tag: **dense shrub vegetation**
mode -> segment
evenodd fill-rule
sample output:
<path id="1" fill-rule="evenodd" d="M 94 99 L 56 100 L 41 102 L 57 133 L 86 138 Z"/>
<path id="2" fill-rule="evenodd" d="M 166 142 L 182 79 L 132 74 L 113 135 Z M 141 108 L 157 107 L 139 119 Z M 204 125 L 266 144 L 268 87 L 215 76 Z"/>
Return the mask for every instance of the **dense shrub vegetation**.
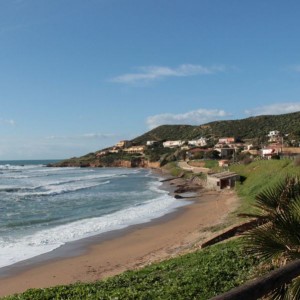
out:
<path id="1" fill-rule="evenodd" d="M 186 152 L 177 152 L 177 149 L 173 149 L 163 148 L 162 142 L 166 140 L 183 140 L 185 141 L 201 137 L 207 138 L 208 143 L 207 147 L 213 147 L 220 137 L 232 136 L 240 140 L 251 142 L 255 147 L 259 147 L 268 140 L 267 134 L 273 130 L 278 130 L 283 134 L 287 134 L 284 139 L 286 144 L 299 146 L 300 136 L 300 112 L 272 116 L 260 116 L 237 120 L 233 120 L 217 121 L 198 126 L 186 125 L 162 125 L 130 141 L 135 145 L 146 145 L 146 141 L 159 141 L 161 144 L 148 148 L 145 154 L 145 158 L 152 162 L 160 161 L 163 165 L 172 161 L 184 158 Z M 84 167 L 90 165 L 88 164 L 107 166 L 113 165 L 116 160 L 124 160 L 131 161 L 133 158 L 121 151 L 120 153 L 110 154 L 104 157 L 97 157 L 96 153 L 90 153 L 84 156 L 63 161 L 53 165 L 60 166 L 79 166 Z M 215 151 L 208 153 L 200 153 L 196 155 L 195 159 L 214 159 L 219 157 Z M 246 158 L 245 163 L 249 162 Z"/>
<path id="2" fill-rule="evenodd" d="M 233 120 L 217 121 L 199 126 L 183 125 L 162 125 L 132 140 L 138 144 L 145 144 L 147 140 L 177 140 L 181 139 L 186 140 L 195 138 L 201 136 L 216 138 L 226 136 L 233 136 L 242 139 L 256 139 L 258 144 L 263 141 L 267 140 L 267 134 L 273 130 L 278 130 L 284 134 L 289 134 L 290 139 L 300 139 L 300 112 L 278 115 L 259 116 L 238 120 Z"/>
<path id="3" fill-rule="evenodd" d="M 129 271 L 106 280 L 88 284 L 79 283 L 71 285 L 44 289 L 29 290 L 22 294 L 5 298 L 10 300 L 71 299 L 167 299 L 208 299 L 241 284 L 251 276 L 254 269 L 258 262 L 255 258 L 245 256 L 241 248 L 239 240 L 235 240 L 208 248 L 204 250 L 182 256 L 149 266 L 138 271 Z"/>

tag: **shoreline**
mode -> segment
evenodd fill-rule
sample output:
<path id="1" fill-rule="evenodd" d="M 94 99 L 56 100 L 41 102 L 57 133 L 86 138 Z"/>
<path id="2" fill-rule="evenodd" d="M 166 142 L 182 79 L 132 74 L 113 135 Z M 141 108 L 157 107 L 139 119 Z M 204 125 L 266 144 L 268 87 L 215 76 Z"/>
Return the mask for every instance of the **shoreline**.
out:
<path id="1" fill-rule="evenodd" d="M 66 258 L 79 256 L 87 252 L 90 246 L 117 238 L 131 232 L 137 228 L 146 227 L 151 223 L 155 224 L 156 223 L 165 222 L 174 217 L 183 210 L 186 206 L 191 204 L 188 199 L 182 198 L 180 202 L 186 202 L 186 204 L 175 208 L 164 215 L 153 218 L 144 222 L 133 224 L 123 228 L 111 230 L 75 240 L 67 242 L 59 247 L 52 250 L 18 262 L 0 268 L 0 280 L 9 277 L 16 275 L 33 267 L 54 261 Z M 166 182 L 177 178 L 166 178 L 164 174 L 158 170 L 151 170 L 161 184 L 160 189 L 166 191 L 170 197 L 174 197 L 176 187 L 169 184 Z M 0 295 L 1 297 L 1 290 Z"/>
<path id="2" fill-rule="evenodd" d="M 121 273 L 126 270 L 139 268 L 148 264 L 170 258 L 182 253 L 185 253 L 197 248 L 197 242 L 210 236 L 207 228 L 221 223 L 230 211 L 234 210 L 238 202 L 237 197 L 234 192 L 216 192 L 201 190 L 196 191 L 195 197 L 191 198 L 193 202 L 178 208 L 174 211 L 145 223 L 133 225 L 126 228 L 109 232 L 66 244 L 53 251 L 14 265 L 2 268 L 0 272 L 0 297 L 24 291 L 29 288 L 39 288 L 78 282 L 91 282 Z M 188 190 L 192 186 L 183 179 L 176 178 L 162 183 L 161 188 L 173 195 L 176 188 L 185 184 Z"/>

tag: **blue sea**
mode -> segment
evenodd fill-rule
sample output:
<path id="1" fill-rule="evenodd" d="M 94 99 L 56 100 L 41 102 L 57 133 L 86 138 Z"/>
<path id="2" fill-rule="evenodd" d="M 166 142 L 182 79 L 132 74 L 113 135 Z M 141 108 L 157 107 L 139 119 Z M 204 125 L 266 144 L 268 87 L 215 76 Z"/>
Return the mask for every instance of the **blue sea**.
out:
<path id="1" fill-rule="evenodd" d="M 65 168 L 45 167 L 50 161 L 0 161 L 0 268 L 49 252 L 69 242 L 114 230 L 125 228 L 131 225 L 147 222 L 164 215 L 188 203 L 169 196 L 167 191 L 160 189 L 161 183 L 159 177 L 148 170 L 140 169 L 108 168 Z"/>

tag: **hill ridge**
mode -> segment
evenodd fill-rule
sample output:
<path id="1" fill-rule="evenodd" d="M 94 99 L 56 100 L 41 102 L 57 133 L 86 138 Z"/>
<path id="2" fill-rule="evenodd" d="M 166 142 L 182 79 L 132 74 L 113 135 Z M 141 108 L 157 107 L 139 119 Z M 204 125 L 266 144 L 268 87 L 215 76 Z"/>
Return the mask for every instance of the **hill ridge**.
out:
<path id="1" fill-rule="evenodd" d="M 139 144 L 145 144 L 147 140 L 183 139 L 191 139 L 199 136 L 212 137 L 218 138 L 224 136 L 234 136 L 243 139 L 249 139 L 264 138 L 271 130 L 277 130 L 284 134 L 288 134 L 297 139 L 300 139 L 300 111 L 291 113 L 278 115 L 266 115 L 252 116 L 247 118 L 232 120 L 220 120 L 198 125 L 161 125 L 133 139 L 132 142 Z"/>

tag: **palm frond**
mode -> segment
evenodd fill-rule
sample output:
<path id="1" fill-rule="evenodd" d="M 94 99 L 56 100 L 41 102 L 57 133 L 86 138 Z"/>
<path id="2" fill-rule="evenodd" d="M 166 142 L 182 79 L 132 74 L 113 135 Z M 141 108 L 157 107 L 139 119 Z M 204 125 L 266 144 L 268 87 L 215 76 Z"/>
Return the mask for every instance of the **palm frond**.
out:
<path id="1" fill-rule="evenodd" d="M 289 290 L 290 299 L 295 300 L 300 299 L 300 277 L 298 277 L 294 279 L 289 286 L 288 290 Z"/>
<path id="2" fill-rule="evenodd" d="M 262 260 L 267 261 L 271 261 L 277 259 L 285 253 L 287 249 L 285 243 L 282 239 L 280 235 L 277 234 L 277 232 L 272 230 L 272 224 L 268 223 L 251 230 L 245 234 L 245 249 L 248 253 L 259 256 Z"/>
<path id="3" fill-rule="evenodd" d="M 288 287 L 287 285 L 282 285 L 278 287 L 269 294 L 270 299 L 277 300 L 290 300 L 289 292 Z"/>
<path id="4" fill-rule="evenodd" d="M 287 205 L 297 197 L 300 196 L 300 181 L 298 177 L 291 177 L 287 176 L 284 180 L 280 182 L 275 186 L 267 189 L 256 196 L 256 202 L 254 206 L 262 211 L 260 215 L 264 215 L 272 218 L 273 215 L 278 211 L 285 209 Z"/>
<path id="5" fill-rule="evenodd" d="M 246 237 L 244 238 L 245 250 L 253 255 L 257 255 L 263 260 L 269 262 L 277 262 L 277 265 L 284 265 L 289 261 L 300 258 L 300 181 L 299 177 L 286 177 L 284 180 L 276 184 L 273 188 L 269 188 L 257 195 L 255 205 L 254 205 L 260 212 L 250 215 L 257 218 L 259 223 L 261 221 L 262 225 L 251 229 L 243 235 Z M 300 277 L 295 279 L 288 285 L 284 285 L 277 288 L 270 294 L 271 299 L 300 299 Z"/>

